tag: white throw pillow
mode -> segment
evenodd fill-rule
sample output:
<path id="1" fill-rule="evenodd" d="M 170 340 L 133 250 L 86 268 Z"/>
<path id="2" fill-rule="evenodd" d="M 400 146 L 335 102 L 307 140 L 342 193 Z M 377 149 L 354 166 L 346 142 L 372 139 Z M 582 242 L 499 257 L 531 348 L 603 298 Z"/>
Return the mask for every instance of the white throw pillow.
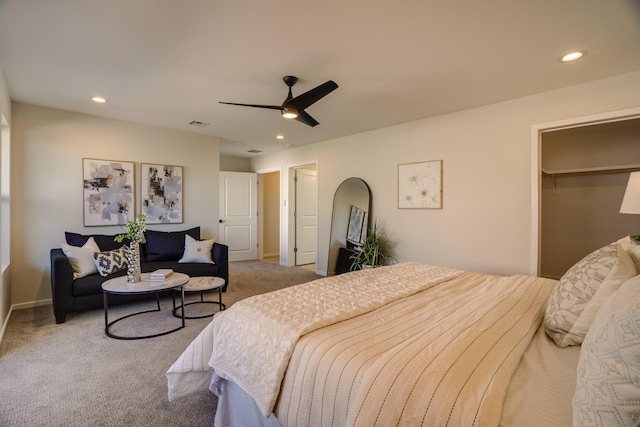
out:
<path id="1" fill-rule="evenodd" d="M 635 245 L 627 250 L 627 253 L 630 255 L 634 262 L 637 271 L 640 275 L 640 245 Z"/>
<path id="2" fill-rule="evenodd" d="M 573 403 L 573 427 L 592 426 L 637 426 L 640 421 L 640 276 L 636 276 L 623 284 L 601 307 L 582 345 L 577 371 L 577 383 Z"/>
<path id="3" fill-rule="evenodd" d="M 633 260 L 619 243 L 616 245 L 618 253 L 618 260 L 602 284 L 598 287 L 595 294 L 587 304 L 567 334 L 563 339 L 563 343 L 570 345 L 576 345 L 582 343 L 595 318 L 596 314 L 602 305 L 614 292 L 618 290 L 623 283 L 637 275 L 637 272 Z"/>
<path id="4" fill-rule="evenodd" d="M 215 264 L 212 258 L 212 250 L 215 239 L 207 240 L 197 240 L 187 234 L 185 237 L 185 249 L 182 258 L 177 262 L 182 263 L 206 263 Z"/>
<path id="5" fill-rule="evenodd" d="M 614 242 L 587 255 L 568 270 L 559 281 L 551 295 L 547 306 L 544 321 L 545 332 L 550 336 L 558 347 L 581 344 L 578 342 L 574 342 L 571 336 L 567 337 L 567 335 L 580 315 L 597 291 L 599 287 L 606 279 L 618 262 L 618 243 Z"/>
<path id="6" fill-rule="evenodd" d="M 629 254 L 635 265 L 637 271 L 640 275 L 640 246 L 637 241 L 631 238 L 631 236 L 626 236 L 617 241 L 622 245 L 622 246 L 625 251 Z"/>
<path id="7" fill-rule="evenodd" d="M 93 237 L 90 237 L 85 244 L 81 247 L 72 246 L 62 242 L 62 250 L 69 260 L 74 272 L 73 278 L 75 279 L 81 278 L 91 274 L 97 273 L 98 271 L 94 262 L 93 254 L 100 251 L 100 250 Z"/>

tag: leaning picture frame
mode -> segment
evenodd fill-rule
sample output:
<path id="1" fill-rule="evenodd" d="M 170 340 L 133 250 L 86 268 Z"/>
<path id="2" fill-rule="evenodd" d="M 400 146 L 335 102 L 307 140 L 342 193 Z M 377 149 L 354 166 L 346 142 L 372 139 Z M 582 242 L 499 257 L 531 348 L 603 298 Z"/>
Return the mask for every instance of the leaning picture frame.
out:
<path id="1" fill-rule="evenodd" d="M 351 205 L 350 215 L 349 222 L 347 232 L 346 240 L 356 245 L 361 245 L 360 238 L 361 240 L 362 227 L 364 219 L 364 211 L 358 207 Z"/>
<path id="2" fill-rule="evenodd" d="M 398 209 L 442 209 L 442 186 L 443 164 L 443 160 L 437 160 L 402 164 L 398 165 Z"/>
<path id="3" fill-rule="evenodd" d="M 147 224 L 160 224 L 183 223 L 183 166 L 165 165 L 146 163 L 141 163 L 141 213 L 147 216 Z"/>
<path id="4" fill-rule="evenodd" d="M 133 220 L 135 216 L 134 197 L 134 182 L 135 164 L 131 162 L 83 158 L 83 209 L 84 227 L 99 226 L 125 225 L 128 220 Z"/>

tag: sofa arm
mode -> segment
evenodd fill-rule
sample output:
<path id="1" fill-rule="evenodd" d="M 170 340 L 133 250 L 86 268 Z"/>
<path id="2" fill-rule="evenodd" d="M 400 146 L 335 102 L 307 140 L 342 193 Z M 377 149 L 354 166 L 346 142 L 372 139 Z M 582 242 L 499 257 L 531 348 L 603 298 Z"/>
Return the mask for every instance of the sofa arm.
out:
<path id="1" fill-rule="evenodd" d="M 53 249 L 50 251 L 51 271 L 51 284 L 53 307 L 56 323 L 65 323 L 67 311 L 71 311 L 73 305 L 73 292 L 72 288 L 74 279 L 73 274 L 73 269 L 67 257 L 61 249 Z"/>
<path id="2" fill-rule="evenodd" d="M 229 281 L 229 271 L 228 250 L 228 246 L 223 244 L 218 243 L 214 243 L 212 250 L 212 259 L 218 267 L 218 276 L 224 279 L 226 283 L 222 290 L 226 291 Z"/>

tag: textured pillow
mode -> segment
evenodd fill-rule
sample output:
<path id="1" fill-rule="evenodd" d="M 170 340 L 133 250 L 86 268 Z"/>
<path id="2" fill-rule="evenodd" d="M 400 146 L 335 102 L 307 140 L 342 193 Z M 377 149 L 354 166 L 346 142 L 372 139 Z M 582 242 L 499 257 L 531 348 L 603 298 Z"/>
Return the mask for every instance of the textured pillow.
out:
<path id="1" fill-rule="evenodd" d="M 564 347 L 579 344 L 573 336 L 566 336 L 599 287 L 605 280 L 618 261 L 617 241 L 589 254 L 573 266 L 565 273 L 556 286 L 550 297 L 547 307 L 544 320 L 545 331 L 553 340 L 558 347 Z"/>
<path id="2" fill-rule="evenodd" d="M 150 230 L 144 231 L 145 241 L 145 257 L 146 261 L 172 261 L 179 260 L 183 255 L 185 247 L 185 236 L 188 235 L 197 240 L 200 239 L 200 227 L 196 227 L 188 230 L 172 232 L 163 232 Z"/>
<path id="3" fill-rule="evenodd" d="M 577 383 L 573 403 L 573 427 L 590 426 L 637 426 L 640 421 L 640 276 L 636 276 L 623 284 L 601 307 L 582 345 L 577 371 Z"/>
<path id="4" fill-rule="evenodd" d="M 595 318 L 597 312 L 605 301 L 624 283 L 637 275 L 636 269 L 632 259 L 619 243 L 617 244 L 618 260 L 606 278 L 597 290 L 565 337 L 563 339 L 563 343 L 568 343 L 568 345 L 576 345 L 582 343 Z"/>
<path id="5" fill-rule="evenodd" d="M 100 276 L 107 276 L 123 269 L 127 267 L 127 258 L 128 246 L 122 246 L 121 248 L 114 250 L 103 252 L 93 253 L 94 263 Z"/>
<path id="6" fill-rule="evenodd" d="M 71 245 L 64 243 L 61 244 L 63 252 L 67 256 L 74 272 L 73 276 L 75 280 L 97 272 L 96 266 L 93 261 L 93 253 L 100 251 L 96 243 L 92 237 L 89 237 L 81 247 Z"/>
<path id="7" fill-rule="evenodd" d="M 67 244 L 74 246 L 81 246 L 85 244 L 89 238 L 93 238 L 98 247 L 98 251 L 107 251 L 114 250 L 120 248 L 124 244 L 128 244 L 130 240 L 126 239 L 122 242 L 114 242 L 115 235 L 102 235 L 98 234 L 92 235 L 84 235 L 76 233 L 69 232 L 65 232 L 65 237 Z"/>
<path id="8" fill-rule="evenodd" d="M 185 238 L 184 253 L 182 257 L 178 262 L 181 263 L 206 263 L 215 264 L 212 258 L 212 248 L 214 243 L 214 239 L 208 240 L 197 240 L 186 234 Z"/>

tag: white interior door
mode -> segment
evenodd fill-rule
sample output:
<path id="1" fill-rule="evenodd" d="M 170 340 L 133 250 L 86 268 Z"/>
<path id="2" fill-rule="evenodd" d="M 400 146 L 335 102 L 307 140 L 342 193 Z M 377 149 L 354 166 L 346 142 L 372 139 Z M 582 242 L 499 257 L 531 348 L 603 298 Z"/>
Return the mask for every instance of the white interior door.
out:
<path id="1" fill-rule="evenodd" d="M 295 212 L 296 230 L 296 244 L 295 255 L 296 265 L 312 264 L 316 262 L 317 240 L 317 209 L 318 197 L 317 174 L 315 170 L 305 169 L 296 169 L 296 208 Z"/>
<path id="2" fill-rule="evenodd" d="M 223 243 L 229 246 L 229 261 L 257 260 L 257 174 L 253 173 L 227 172 L 220 172 L 219 179 L 219 194 L 220 200 L 219 205 L 220 213 L 219 236 Z"/>

